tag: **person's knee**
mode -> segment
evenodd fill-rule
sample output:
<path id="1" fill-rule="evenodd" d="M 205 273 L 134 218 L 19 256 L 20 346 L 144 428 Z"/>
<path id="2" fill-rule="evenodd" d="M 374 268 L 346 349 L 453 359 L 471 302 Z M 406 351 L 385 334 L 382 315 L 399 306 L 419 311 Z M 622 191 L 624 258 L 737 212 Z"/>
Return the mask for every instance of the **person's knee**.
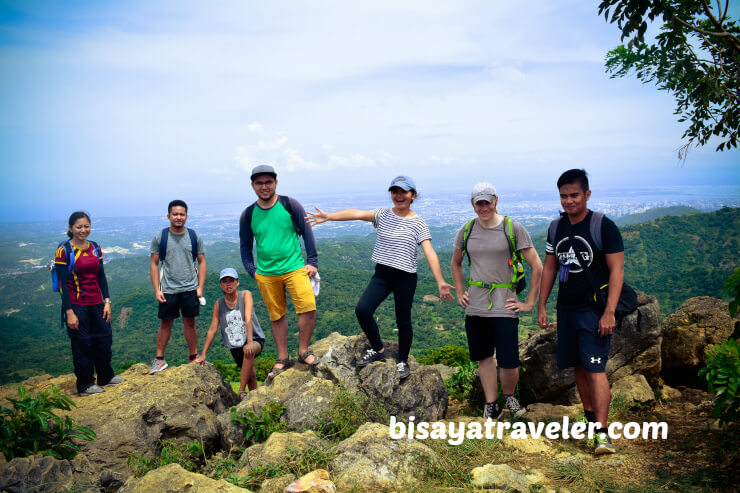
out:
<path id="1" fill-rule="evenodd" d="M 373 312 L 370 306 L 360 303 L 359 302 L 355 308 L 355 314 L 358 319 L 365 319 L 369 318 L 373 316 Z"/>

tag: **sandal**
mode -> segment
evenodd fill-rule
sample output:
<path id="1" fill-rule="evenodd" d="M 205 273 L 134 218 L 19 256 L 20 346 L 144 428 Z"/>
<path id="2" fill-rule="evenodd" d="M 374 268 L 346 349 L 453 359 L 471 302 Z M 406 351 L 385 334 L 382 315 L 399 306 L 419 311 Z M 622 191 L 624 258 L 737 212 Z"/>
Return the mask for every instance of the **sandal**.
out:
<path id="1" fill-rule="evenodd" d="M 238 394 L 239 400 L 242 401 L 248 397 L 248 393 L 245 391 L 240 391 Z"/>
<path id="2" fill-rule="evenodd" d="M 319 359 L 313 352 L 310 348 L 305 353 L 301 354 L 299 353 L 297 357 L 298 361 L 302 363 L 307 365 L 310 369 L 317 368 Z M 309 356 L 313 356 L 313 362 L 309 364 L 306 360 Z"/>
<path id="3" fill-rule="evenodd" d="M 276 359 L 273 367 L 268 373 L 266 380 L 271 380 L 275 377 L 283 372 L 288 369 L 291 363 L 290 357 L 285 359 Z M 278 364 L 282 364 L 284 367 L 277 367 Z"/>

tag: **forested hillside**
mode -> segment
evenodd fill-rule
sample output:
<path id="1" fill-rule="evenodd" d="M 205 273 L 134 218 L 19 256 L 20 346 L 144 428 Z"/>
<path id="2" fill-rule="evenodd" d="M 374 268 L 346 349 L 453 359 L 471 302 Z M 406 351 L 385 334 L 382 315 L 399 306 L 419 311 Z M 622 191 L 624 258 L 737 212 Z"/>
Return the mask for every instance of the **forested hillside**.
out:
<path id="1" fill-rule="evenodd" d="M 738 264 L 740 248 L 740 209 L 726 208 L 712 213 L 664 217 L 642 224 L 622 227 L 626 252 L 626 280 L 636 288 L 658 297 L 663 315 L 673 312 L 686 298 L 702 295 L 724 298 L 723 282 Z M 58 295 L 52 292 L 48 272 L 43 268 L 30 273 L 0 276 L 0 338 L 6 361 L 0 373 L 0 383 L 19 380 L 38 373 L 67 373 L 72 371 L 71 353 L 66 330 L 60 326 L 60 305 Z M 372 274 L 373 265 L 370 259 L 374 235 L 319 240 L 321 293 L 318 299 L 318 318 L 315 336 L 321 338 L 334 331 L 355 335 L 359 330 L 354 314 L 354 306 Z M 157 308 L 149 279 L 149 257 L 132 257 L 109 261 L 106 266 L 113 301 L 114 367 L 120 367 L 129 362 L 152 360 L 158 323 Z M 415 338 L 412 352 L 417 356 L 443 344 L 466 345 L 463 310 L 456 303 L 435 301 L 436 285 L 422 256 L 420 260 L 420 278 L 413 311 Z M 208 328 L 213 303 L 221 294 L 216 273 L 225 266 L 241 267 L 238 245 L 226 241 L 207 245 L 208 279 L 206 285 L 207 305 L 197 320 L 200 348 Z M 432 231 L 446 278 L 450 280 L 451 241 L 456 227 Z M 170 363 L 183 363 L 187 357 L 181 323 L 177 321 L 166 355 Z M 395 338 L 393 303 L 383 303 L 376 314 L 384 338 Z M 266 352 L 274 351 L 267 313 L 256 293 L 258 316 L 268 334 Z M 535 314 L 526 314 L 521 318 L 520 335 L 536 328 Z M 218 339 L 209 353 L 210 359 L 231 360 Z M 289 307 L 290 347 L 294 352 L 297 345 L 295 317 Z M 538 252 L 544 252 L 544 231 L 531 231 Z M 258 292 L 252 279 L 244 275 L 241 287 Z"/>

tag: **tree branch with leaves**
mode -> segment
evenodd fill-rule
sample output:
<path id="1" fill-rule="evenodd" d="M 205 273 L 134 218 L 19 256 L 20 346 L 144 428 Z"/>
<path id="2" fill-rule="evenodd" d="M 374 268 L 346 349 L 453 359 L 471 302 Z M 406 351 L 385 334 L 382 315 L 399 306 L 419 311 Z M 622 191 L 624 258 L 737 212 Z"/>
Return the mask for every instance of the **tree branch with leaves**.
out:
<path id="1" fill-rule="evenodd" d="M 689 123 L 681 138 L 686 141 L 678 150 L 678 158 L 685 160 L 691 146 L 703 146 L 713 137 L 721 139 L 715 150 L 721 151 L 737 148 L 740 130 L 740 28 L 728 15 L 729 1 L 712 3 L 708 0 L 602 0 L 598 11 L 610 23 L 616 23 L 622 33 L 621 40 L 628 42 L 608 52 L 606 56 L 606 70 L 613 78 L 633 74 L 644 83 L 655 83 L 657 87 L 674 95 L 677 105 L 674 114 L 678 115 L 678 121 Z M 651 44 L 645 42 L 645 34 L 650 22 L 663 22 L 660 31 Z"/>

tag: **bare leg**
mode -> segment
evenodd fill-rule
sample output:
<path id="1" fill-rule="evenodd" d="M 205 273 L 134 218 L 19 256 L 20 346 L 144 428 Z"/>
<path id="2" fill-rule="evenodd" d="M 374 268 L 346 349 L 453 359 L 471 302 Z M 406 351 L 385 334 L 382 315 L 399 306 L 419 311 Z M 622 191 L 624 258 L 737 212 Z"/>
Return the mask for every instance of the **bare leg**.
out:
<path id="1" fill-rule="evenodd" d="M 315 326 L 316 320 L 316 311 L 314 310 L 309 312 L 305 312 L 298 315 L 299 343 L 298 354 L 304 354 L 308 349 Z M 305 362 L 309 364 L 314 362 L 316 357 L 311 355 L 310 360 Z"/>
<path id="2" fill-rule="evenodd" d="M 497 367 L 493 355 L 478 362 L 479 373 L 486 400 L 486 402 L 492 402 L 497 401 L 498 387 Z"/>
<path id="3" fill-rule="evenodd" d="M 589 373 L 582 366 L 577 366 L 575 370 L 577 387 L 585 410 L 594 412 L 597 420 L 602 426 L 606 427 L 611 396 L 609 383 L 607 378 L 605 372 L 593 373 Z"/>
<path id="4" fill-rule="evenodd" d="M 508 369 L 500 368 L 500 376 L 502 389 L 504 394 L 509 395 L 514 394 L 518 382 L 519 374 L 519 368 Z"/>
<path id="5" fill-rule="evenodd" d="M 278 359 L 288 359 L 289 355 L 287 345 L 288 321 L 285 315 L 278 320 L 270 322 L 271 324 L 273 335 L 278 352 Z M 278 368 L 282 368 L 284 366 L 279 364 Z"/>
<path id="6" fill-rule="evenodd" d="M 156 346 L 156 356 L 163 358 L 166 347 L 171 336 L 171 329 L 175 319 L 170 319 L 168 320 L 161 320 L 160 327 L 158 331 L 157 341 Z"/>
<path id="7" fill-rule="evenodd" d="M 254 356 L 248 356 L 245 352 L 242 364 L 240 378 L 240 385 L 239 392 L 243 391 L 247 388 L 251 391 L 256 389 L 258 387 L 254 363 L 254 357 L 261 352 L 261 347 L 258 342 L 252 342 L 254 352 Z"/>
<path id="8" fill-rule="evenodd" d="M 195 327 L 195 317 L 183 317 L 184 332 L 184 336 L 186 340 L 188 347 L 189 355 L 198 354 L 198 348 L 197 333 Z"/>

